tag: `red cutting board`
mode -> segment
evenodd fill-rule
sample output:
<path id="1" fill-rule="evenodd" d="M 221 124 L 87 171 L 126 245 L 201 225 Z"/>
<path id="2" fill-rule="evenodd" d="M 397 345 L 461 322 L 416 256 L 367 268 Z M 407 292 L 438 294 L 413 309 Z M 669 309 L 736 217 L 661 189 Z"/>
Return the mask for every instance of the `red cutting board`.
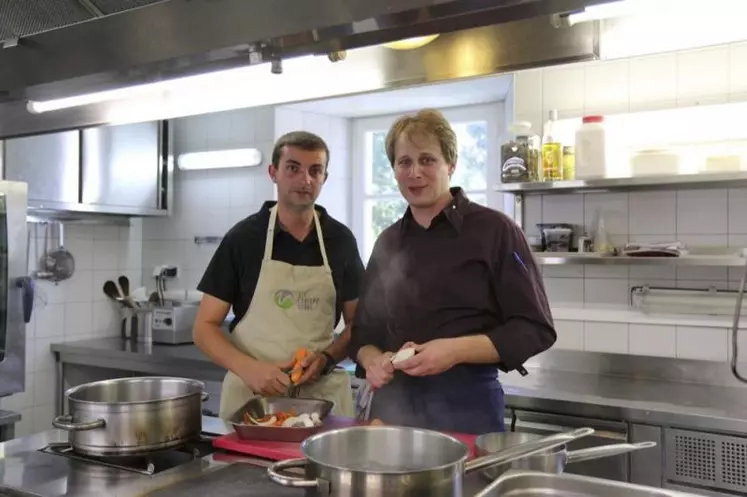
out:
<path id="1" fill-rule="evenodd" d="M 303 457 L 300 448 L 300 443 L 263 441 L 257 440 L 240 440 L 235 432 L 214 439 L 213 444 L 216 448 L 276 461 Z M 329 416 L 325 421 L 322 431 L 358 425 L 367 425 L 367 422 L 362 422 L 352 418 Z M 470 447 L 471 457 L 474 457 L 474 446 L 477 435 L 448 433 Z"/>

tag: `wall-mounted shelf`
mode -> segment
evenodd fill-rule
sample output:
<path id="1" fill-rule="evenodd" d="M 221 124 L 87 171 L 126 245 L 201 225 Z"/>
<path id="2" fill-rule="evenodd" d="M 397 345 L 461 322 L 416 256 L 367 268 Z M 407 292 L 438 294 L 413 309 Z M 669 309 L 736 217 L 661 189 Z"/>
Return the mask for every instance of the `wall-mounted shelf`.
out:
<path id="1" fill-rule="evenodd" d="M 661 176 L 645 176 L 625 178 L 610 178 L 548 182 L 504 183 L 495 186 L 495 191 L 526 195 L 535 194 L 562 193 L 626 191 L 635 191 L 655 189 L 659 190 L 663 189 L 684 188 L 692 189 L 703 188 L 730 188 L 747 186 L 747 171 L 726 173 L 709 173 Z"/>
<path id="2" fill-rule="evenodd" d="M 645 265 L 668 266 L 695 266 L 730 267 L 743 267 L 747 261 L 747 258 L 734 254 L 687 255 L 676 257 L 642 257 L 620 256 L 608 256 L 589 253 L 567 252 L 536 252 L 534 255 L 538 265 Z"/>

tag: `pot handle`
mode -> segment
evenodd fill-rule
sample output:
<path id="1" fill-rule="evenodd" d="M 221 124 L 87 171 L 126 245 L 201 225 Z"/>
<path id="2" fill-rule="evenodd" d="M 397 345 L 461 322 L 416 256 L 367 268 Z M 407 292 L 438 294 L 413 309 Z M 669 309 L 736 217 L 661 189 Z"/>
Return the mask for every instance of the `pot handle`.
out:
<path id="1" fill-rule="evenodd" d="M 301 468 L 306 466 L 307 462 L 306 458 L 298 458 L 275 462 L 270 465 L 267 470 L 268 477 L 274 482 L 285 487 L 302 488 L 318 488 L 322 495 L 330 495 L 329 483 L 321 479 L 313 480 L 309 480 L 299 477 L 289 476 L 281 474 L 280 472 L 287 469 L 296 468 Z"/>
<path id="2" fill-rule="evenodd" d="M 567 452 L 566 457 L 566 464 L 574 463 L 628 453 L 638 450 L 655 447 L 657 443 L 653 441 L 647 441 L 633 444 L 613 444 L 594 447 L 590 448 Z"/>
<path id="3" fill-rule="evenodd" d="M 68 431 L 85 431 L 103 427 L 105 426 L 105 422 L 103 419 L 99 419 L 92 421 L 75 423 L 70 415 L 56 416 L 51 424 L 56 428 Z"/>
<path id="4" fill-rule="evenodd" d="M 201 401 L 204 402 L 208 400 L 210 396 L 208 392 L 206 391 L 202 391 L 201 394 Z"/>
<path id="5" fill-rule="evenodd" d="M 580 428 L 573 431 L 555 434 L 538 440 L 514 446 L 504 450 L 468 461 L 465 465 L 465 474 L 521 459 L 544 452 L 551 449 L 562 446 L 574 440 L 593 434 L 595 430 L 591 428 Z"/>

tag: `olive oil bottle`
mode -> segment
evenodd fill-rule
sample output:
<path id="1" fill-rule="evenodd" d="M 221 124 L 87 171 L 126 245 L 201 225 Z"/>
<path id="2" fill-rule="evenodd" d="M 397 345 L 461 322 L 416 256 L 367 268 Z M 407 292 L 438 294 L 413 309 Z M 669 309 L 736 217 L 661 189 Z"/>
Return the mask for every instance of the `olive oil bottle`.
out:
<path id="1" fill-rule="evenodd" d="M 551 110 L 549 119 L 545 124 L 543 132 L 542 157 L 542 176 L 545 181 L 559 181 L 563 179 L 563 149 L 562 144 L 554 139 L 554 125 L 558 115 L 557 110 Z"/>

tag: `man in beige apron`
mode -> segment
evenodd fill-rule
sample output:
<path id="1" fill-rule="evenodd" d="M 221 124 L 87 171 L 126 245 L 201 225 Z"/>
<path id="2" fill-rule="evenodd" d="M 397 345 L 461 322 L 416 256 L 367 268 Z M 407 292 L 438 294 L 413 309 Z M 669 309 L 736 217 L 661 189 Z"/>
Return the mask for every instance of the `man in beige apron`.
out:
<path id="1" fill-rule="evenodd" d="M 356 307 L 364 270 L 355 238 L 350 230 L 315 203 L 328 176 L 329 148 L 320 136 L 298 130 L 279 137 L 274 147 L 267 173 L 276 185 L 277 202 L 266 201 L 259 210 L 234 225 L 224 237 L 212 258 L 197 288 L 204 293 L 194 324 L 194 343 L 212 360 L 228 370 L 222 386 L 220 417 L 230 418 L 248 401 L 257 395 L 266 396 L 288 395 L 291 385 L 289 371 L 298 348 L 305 348 L 312 353 L 304 361 L 298 396 L 331 400 L 334 404 L 333 413 L 344 416 L 353 416 L 353 395 L 348 374 L 335 368 L 346 356 L 351 324 Z M 229 310 L 234 310 L 230 337 L 225 334 L 225 320 Z M 341 315 L 347 327 L 338 337 L 334 332 L 335 324 Z"/>
<path id="2" fill-rule="evenodd" d="M 323 350 L 331 344 L 334 338 L 335 291 L 318 216 L 314 211 L 314 222 L 324 263 L 321 267 L 295 266 L 271 259 L 277 214 L 277 205 L 271 211 L 260 275 L 249 310 L 233 330 L 231 341 L 238 349 L 260 361 L 279 363 L 287 362 L 298 348 L 304 347 L 314 350 Z M 301 386 L 299 397 L 327 399 L 335 403 L 333 413 L 343 416 L 353 416 L 354 412 L 351 386 L 348 374 L 343 371 L 333 371 L 327 375 L 320 376 L 315 382 Z M 237 375 L 229 371 L 224 380 L 221 393 L 220 416 L 224 418 L 230 416 L 243 406 L 254 394 Z"/>

